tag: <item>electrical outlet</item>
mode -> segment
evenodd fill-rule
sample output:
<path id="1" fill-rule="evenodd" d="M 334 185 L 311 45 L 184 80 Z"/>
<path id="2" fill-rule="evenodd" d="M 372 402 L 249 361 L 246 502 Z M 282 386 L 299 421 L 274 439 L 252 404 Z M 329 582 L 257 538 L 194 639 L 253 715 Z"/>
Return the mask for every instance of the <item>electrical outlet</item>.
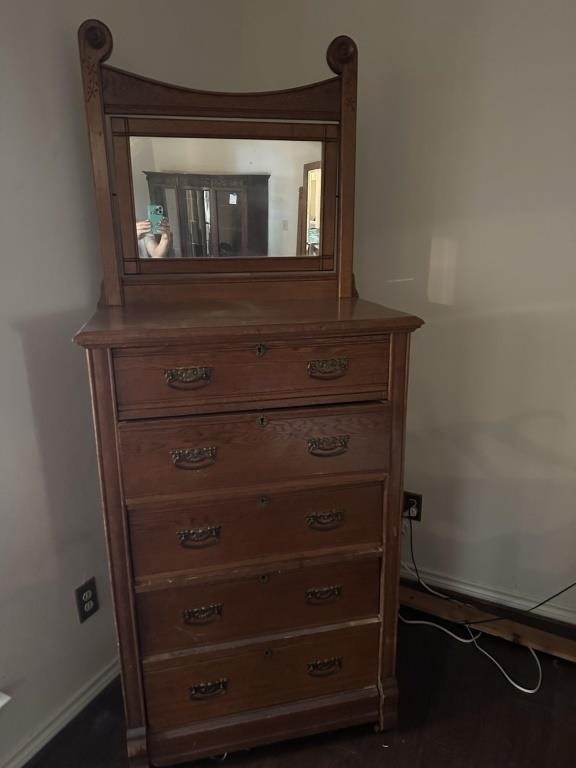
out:
<path id="1" fill-rule="evenodd" d="M 422 514 L 422 494 L 406 491 L 404 491 L 403 502 L 402 517 L 408 519 L 415 521 L 420 521 Z"/>
<path id="2" fill-rule="evenodd" d="M 99 610 L 99 604 L 95 578 L 93 577 L 87 581 L 75 590 L 76 601 L 79 619 L 81 624 Z"/>

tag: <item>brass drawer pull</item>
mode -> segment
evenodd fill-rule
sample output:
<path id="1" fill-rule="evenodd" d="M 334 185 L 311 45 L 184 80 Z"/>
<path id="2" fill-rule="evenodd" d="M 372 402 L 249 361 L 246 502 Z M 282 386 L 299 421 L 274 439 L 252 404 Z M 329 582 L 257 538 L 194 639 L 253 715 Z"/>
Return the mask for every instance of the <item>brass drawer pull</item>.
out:
<path id="1" fill-rule="evenodd" d="M 315 660 L 307 665 L 307 670 L 309 675 L 318 677 L 321 676 L 327 676 L 336 673 L 342 669 L 343 661 L 343 657 L 334 657 L 329 659 L 319 660 Z"/>
<path id="2" fill-rule="evenodd" d="M 195 700 L 201 700 L 220 695 L 224 695 L 227 691 L 228 685 L 228 680 L 225 678 L 215 681 L 195 684 L 189 688 L 190 699 Z"/>
<path id="3" fill-rule="evenodd" d="M 350 438 L 349 434 L 340 436 L 310 438 L 307 442 L 307 448 L 309 453 L 314 456 L 321 457 L 333 457 L 341 455 L 347 451 Z"/>
<path id="4" fill-rule="evenodd" d="M 213 447 L 207 447 L 183 449 L 175 449 L 170 451 L 170 455 L 173 465 L 179 469 L 194 470 L 198 470 L 206 468 L 214 464 L 216 460 L 217 448 Z"/>
<path id="5" fill-rule="evenodd" d="M 349 358 L 333 358 L 331 359 L 309 361 L 307 367 L 308 375 L 312 378 L 324 380 L 328 380 L 337 379 L 345 375 L 349 367 Z"/>
<path id="6" fill-rule="evenodd" d="M 220 542 L 221 526 L 209 526 L 201 528 L 180 530 L 176 533 L 180 546 L 187 548 L 202 548 L 214 545 Z"/>
<path id="7" fill-rule="evenodd" d="M 342 593 L 342 585 L 334 585 L 326 587 L 306 590 L 305 599 L 308 604 L 315 605 L 321 605 L 333 602 L 341 597 Z"/>
<path id="8" fill-rule="evenodd" d="M 344 520 L 344 511 L 334 509 L 325 512 L 309 514 L 305 517 L 308 527 L 314 530 L 324 531 L 336 529 L 342 525 Z"/>
<path id="9" fill-rule="evenodd" d="M 165 369 L 164 376 L 167 385 L 176 389 L 192 389 L 204 387 L 211 383 L 212 368 L 208 367 L 184 367 Z"/>
<path id="10" fill-rule="evenodd" d="M 184 623 L 190 625 L 201 625 L 210 623 L 221 618 L 223 609 L 223 604 L 210 604 L 212 605 L 198 607 L 196 608 L 184 609 L 182 613 Z"/>

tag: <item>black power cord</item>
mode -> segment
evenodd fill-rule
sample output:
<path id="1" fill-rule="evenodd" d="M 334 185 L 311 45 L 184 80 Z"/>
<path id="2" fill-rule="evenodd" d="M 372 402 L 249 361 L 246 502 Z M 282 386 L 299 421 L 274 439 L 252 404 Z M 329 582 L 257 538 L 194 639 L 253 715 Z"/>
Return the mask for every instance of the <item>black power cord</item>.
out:
<path id="1" fill-rule="evenodd" d="M 576 587 L 576 581 L 575 581 L 530 608 L 518 610 L 518 614 L 528 614 L 536 610 L 540 607 L 550 602 L 557 597 Z M 409 537 L 410 553 L 412 564 L 418 583 L 425 588 L 428 588 L 421 578 L 415 559 L 413 541 L 413 522 L 411 518 L 408 518 L 409 524 Z M 506 620 L 508 620 L 504 617 L 493 617 L 495 618 L 466 622 L 468 621 L 456 622 L 466 626 L 476 626 Z M 440 593 L 435 593 L 441 598 L 471 607 L 475 607 L 462 601 L 447 595 L 443 595 Z"/>

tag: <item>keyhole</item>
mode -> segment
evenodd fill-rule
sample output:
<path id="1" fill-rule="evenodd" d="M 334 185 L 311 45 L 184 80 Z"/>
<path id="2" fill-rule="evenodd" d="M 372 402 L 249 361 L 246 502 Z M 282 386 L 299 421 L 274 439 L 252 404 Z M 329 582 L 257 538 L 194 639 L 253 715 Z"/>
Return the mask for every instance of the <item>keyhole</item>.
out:
<path id="1" fill-rule="evenodd" d="M 264 652 L 264 656 L 268 658 L 269 658 L 273 655 L 273 651 L 270 649 L 266 649 Z"/>
<path id="2" fill-rule="evenodd" d="M 258 344 L 256 347 L 256 354 L 258 357 L 262 357 L 265 355 L 269 348 L 264 344 Z"/>
<path id="3" fill-rule="evenodd" d="M 262 415 L 260 416 L 259 416 L 257 421 L 259 426 L 261 427 L 265 427 L 268 423 L 268 418 Z"/>
<path id="4" fill-rule="evenodd" d="M 263 574 L 258 577 L 258 581 L 263 584 L 268 583 L 270 578 L 270 575 L 268 574 Z"/>
<path id="5" fill-rule="evenodd" d="M 270 505 L 271 501 L 270 497 L 266 496 L 261 496 L 258 503 L 261 508 L 265 508 Z"/>

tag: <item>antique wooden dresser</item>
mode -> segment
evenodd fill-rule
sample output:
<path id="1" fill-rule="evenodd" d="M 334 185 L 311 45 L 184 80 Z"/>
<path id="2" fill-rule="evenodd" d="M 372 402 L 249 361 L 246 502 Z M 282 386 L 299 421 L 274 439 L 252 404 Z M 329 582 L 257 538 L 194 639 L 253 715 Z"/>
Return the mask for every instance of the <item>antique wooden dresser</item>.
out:
<path id="1" fill-rule="evenodd" d="M 328 48 L 328 62 L 336 77 L 289 91 L 248 94 L 215 94 L 160 83 L 104 65 L 112 50 L 110 31 L 92 19 L 80 27 L 79 40 L 103 265 L 102 295 L 99 310 L 74 339 L 87 350 L 102 492 L 122 673 L 131 766 L 161 766 L 359 723 L 390 727 L 396 716 L 395 648 L 407 367 L 410 333 L 422 323 L 418 318 L 362 301 L 355 295 L 352 267 L 357 50 L 350 38 L 338 37 Z M 266 254 L 245 251 L 237 235 L 256 214 L 220 176 L 268 173 Z M 211 184 L 195 183 L 172 195 L 169 173 L 210 176 Z M 147 176 L 163 173 L 162 192 L 146 189 Z M 216 218 L 220 242 L 213 248 Z"/>

